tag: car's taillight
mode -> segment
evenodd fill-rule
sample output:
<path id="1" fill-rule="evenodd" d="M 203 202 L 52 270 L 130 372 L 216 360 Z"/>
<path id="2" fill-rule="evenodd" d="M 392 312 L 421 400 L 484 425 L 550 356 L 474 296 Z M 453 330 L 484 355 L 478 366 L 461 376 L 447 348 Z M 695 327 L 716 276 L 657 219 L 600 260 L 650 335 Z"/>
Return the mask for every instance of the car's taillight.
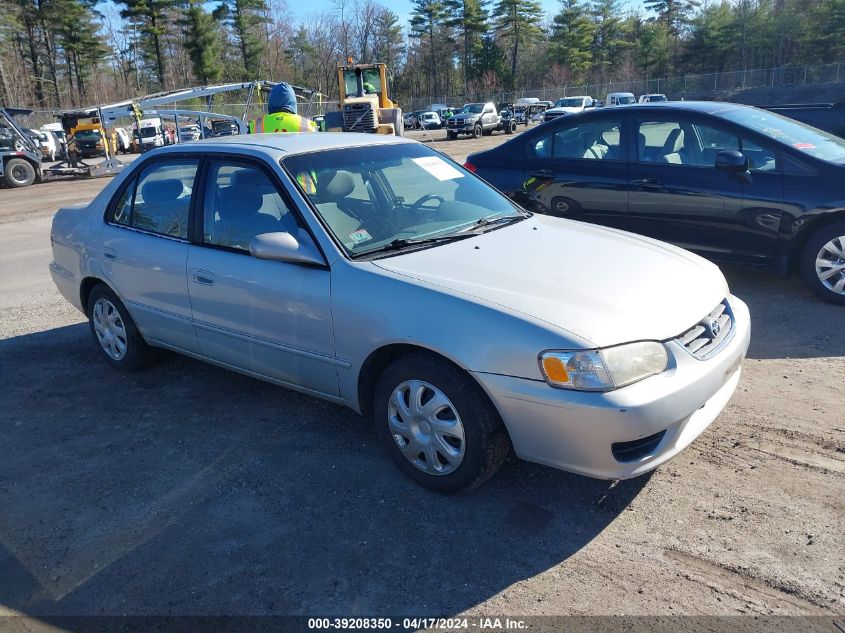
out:
<path id="1" fill-rule="evenodd" d="M 468 161 L 464 163 L 463 167 L 472 173 L 476 173 L 477 171 L 477 167 L 470 162 Z"/>

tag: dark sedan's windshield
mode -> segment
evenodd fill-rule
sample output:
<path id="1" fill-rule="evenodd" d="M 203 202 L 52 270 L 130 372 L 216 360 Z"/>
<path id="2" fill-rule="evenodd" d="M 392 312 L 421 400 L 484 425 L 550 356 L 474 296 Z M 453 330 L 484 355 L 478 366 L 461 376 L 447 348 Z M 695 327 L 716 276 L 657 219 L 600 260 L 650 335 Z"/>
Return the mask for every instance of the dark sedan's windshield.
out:
<path id="1" fill-rule="evenodd" d="M 771 112 L 754 108 L 737 108 L 715 113 L 721 117 L 750 128 L 768 137 L 784 143 L 802 152 L 822 160 L 838 163 L 845 163 L 845 139 L 836 136 L 800 122 Z"/>
<path id="2" fill-rule="evenodd" d="M 282 163 L 308 197 L 328 228 L 353 257 L 391 245 L 401 245 L 459 234 L 489 221 L 494 219 L 498 222 L 524 217 L 524 213 L 509 200 L 461 167 L 422 145 L 413 143 L 375 145 L 295 155 L 284 159 Z"/>

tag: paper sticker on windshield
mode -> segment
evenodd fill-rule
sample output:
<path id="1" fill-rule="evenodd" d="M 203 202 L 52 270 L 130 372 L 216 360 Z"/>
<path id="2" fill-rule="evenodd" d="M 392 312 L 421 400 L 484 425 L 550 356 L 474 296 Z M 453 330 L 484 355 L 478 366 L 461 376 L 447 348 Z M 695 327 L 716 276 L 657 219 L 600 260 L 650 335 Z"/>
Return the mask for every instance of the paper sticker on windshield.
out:
<path id="1" fill-rule="evenodd" d="M 450 180 L 465 177 L 462 173 L 442 159 L 436 156 L 427 156 L 429 157 L 414 158 L 411 160 L 440 181 Z"/>
<path id="2" fill-rule="evenodd" d="M 815 149 L 815 145 L 811 143 L 801 142 L 797 142 L 799 143 L 794 143 L 793 146 L 794 147 L 798 149 Z"/>
<path id="3" fill-rule="evenodd" d="M 371 235 L 364 229 L 359 229 L 349 234 L 349 237 L 355 245 L 357 245 L 372 239 Z"/>

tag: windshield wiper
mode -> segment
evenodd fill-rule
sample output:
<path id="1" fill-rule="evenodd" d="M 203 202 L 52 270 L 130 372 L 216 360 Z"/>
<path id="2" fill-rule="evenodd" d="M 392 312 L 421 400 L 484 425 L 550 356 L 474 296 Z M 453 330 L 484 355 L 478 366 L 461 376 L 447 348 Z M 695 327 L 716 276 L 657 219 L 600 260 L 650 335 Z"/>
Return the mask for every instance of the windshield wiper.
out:
<path id="1" fill-rule="evenodd" d="M 450 233 L 450 234 L 433 237 L 412 239 L 400 238 L 396 239 L 389 243 L 380 247 L 354 254 L 353 259 L 376 254 L 400 251 L 406 248 L 413 247 L 420 245 L 427 245 L 451 242 L 473 237 L 473 233 Z"/>
<path id="2" fill-rule="evenodd" d="M 483 217 L 473 223 L 461 231 L 462 234 L 468 234 L 477 233 L 479 229 L 485 228 L 490 226 L 508 224 L 525 219 L 529 215 L 512 215 L 504 216 L 500 213 L 499 213 Z"/>

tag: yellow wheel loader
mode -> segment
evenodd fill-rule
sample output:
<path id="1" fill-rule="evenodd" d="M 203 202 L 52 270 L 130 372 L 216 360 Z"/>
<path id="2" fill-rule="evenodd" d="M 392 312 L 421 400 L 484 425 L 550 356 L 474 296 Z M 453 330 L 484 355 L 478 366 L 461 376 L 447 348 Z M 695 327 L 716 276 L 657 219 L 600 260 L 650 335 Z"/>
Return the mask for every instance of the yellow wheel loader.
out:
<path id="1" fill-rule="evenodd" d="M 403 136 L 403 123 L 402 112 L 397 103 L 389 99 L 385 63 L 367 64 L 354 64 L 350 58 L 347 64 L 338 64 L 339 103 L 337 112 L 327 112 L 325 116 L 325 131 L 359 132 L 387 134 Z"/>

